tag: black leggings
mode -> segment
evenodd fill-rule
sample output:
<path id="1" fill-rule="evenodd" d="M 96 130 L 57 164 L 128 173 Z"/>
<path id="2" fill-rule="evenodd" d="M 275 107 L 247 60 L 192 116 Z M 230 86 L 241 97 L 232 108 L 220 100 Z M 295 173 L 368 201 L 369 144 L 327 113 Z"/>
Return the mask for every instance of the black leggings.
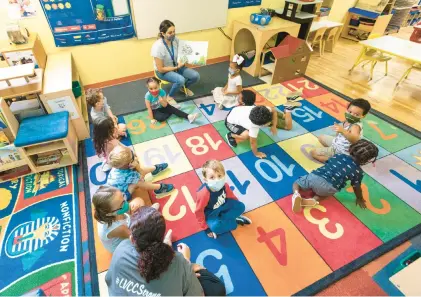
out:
<path id="1" fill-rule="evenodd" d="M 200 282 L 204 292 L 205 297 L 206 296 L 226 296 L 226 292 L 224 282 L 223 282 L 217 277 L 206 269 L 205 269 L 197 271 L 200 275 L 200 277 L 198 277 L 199 282 Z"/>
<path id="2" fill-rule="evenodd" d="M 172 114 L 176 115 L 178 117 L 188 119 L 188 114 L 174 107 L 169 104 L 168 103 L 166 107 L 161 107 L 157 109 L 152 109 L 154 119 L 160 122 L 166 121 Z"/>

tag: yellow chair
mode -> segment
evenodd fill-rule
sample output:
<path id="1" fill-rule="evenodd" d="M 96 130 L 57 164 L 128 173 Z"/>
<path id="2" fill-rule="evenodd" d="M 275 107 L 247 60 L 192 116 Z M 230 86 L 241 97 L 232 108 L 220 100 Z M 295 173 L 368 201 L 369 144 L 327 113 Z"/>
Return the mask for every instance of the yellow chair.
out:
<path id="1" fill-rule="evenodd" d="M 348 71 L 351 73 L 353 69 L 360 64 L 363 63 L 362 68 L 366 65 L 370 63 L 371 63 L 369 80 L 372 80 L 374 68 L 378 62 L 385 62 L 385 76 L 389 75 L 388 74 L 388 61 L 392 59 L 392 57 L 384 55 L 382 52 L 374 49 L 364 48 L 364 52 L 357 63 Z M 380 34 L 370 34 L 368 38 L 369 39 L 373 39 L 383 36 Z"/>
<path id="2" fill-rule="evenodd" d="M 413 69 L 420 71 L 421 71 L 421 64 L 417 63 L 414 64 L 407 70 L 405 72 L 396 85 L 396 87 L 405 79 L 407 79 L 410 73 Z"/>
<path id="3" fill-rule="evenodd" d="M 154 70 L 154 74 L 155 78 L 157 78 L 160 82 L 160 88 L 162 88 L 162 85 L 166 85 L 171 83 L 158 77 L 157 72 L 156 74 L 156 70 Z M 183 89 L 186 96 L 187 97 L 188 97 L 187 93 L 187 89 L 184 84 Z"/>
<path id="4" fill-rule="evenodd" d="M 323 50 L 322 48 L 323 54 L 324 54 L 326 47 L 326 43 L 328 46 L 328 50 L 332 52 L 336 41 L 336 36 L 337 32 L 339 29 L 339 27 L 335 27 L 331 29 L 330 29 L 327 34 L 324 34 L 323 43 Z"/>
<path id="5" fill-rule="evenodd" d="M 317 45 L 319 48 L 319 53 L 321 57 L 323 53 L 323 37 L 326 31 L 327 27 L 323 27 L 321 28 L 320 28 L 316 31 L 313 39 L 309 41 L 310 44 L 312 48 Z"/>

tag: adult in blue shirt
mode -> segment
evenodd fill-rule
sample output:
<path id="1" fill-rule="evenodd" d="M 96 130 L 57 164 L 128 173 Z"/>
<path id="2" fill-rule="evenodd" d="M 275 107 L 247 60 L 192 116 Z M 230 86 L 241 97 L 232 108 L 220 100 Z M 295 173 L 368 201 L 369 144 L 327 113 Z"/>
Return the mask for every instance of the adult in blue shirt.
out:
<path id="1" fill-rule="evenodd" d="M 200 77 L 199 73 L 195 70 L 187 67 L 186 63 L 177 62 L 178 55 L 179 41 L 175 34 L 175 27 L 174 23 L 168 20 L 165 20 L 160 24 L 158 38 L 153 45 L 151 51 L 151 55 L 154 59 L 154 70 L 159 79 L 173 83 L 172 87 L 168 95 L 172 98 L 178 90 L 182 92 L 186 91 L 186 96 L 192 96 L 195 94 L 187 87 L 199 81 Z"/>

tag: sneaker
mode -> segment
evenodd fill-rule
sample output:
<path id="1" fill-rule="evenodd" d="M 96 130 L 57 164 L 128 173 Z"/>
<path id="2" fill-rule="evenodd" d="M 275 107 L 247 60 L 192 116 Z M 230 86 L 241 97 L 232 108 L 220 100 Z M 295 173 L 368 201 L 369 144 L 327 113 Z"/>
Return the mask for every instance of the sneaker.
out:
<path id="1" fill-rule="evenodd" d="M 150 173 L 154 176 L 158 174 L 168 168 L 168 163 L 163 163 L 154 165 L 156 168 L 155 170 Z"/>
<path id="2" fill-rule="evenodd" d="M 199 115 L 198 113 L 196 113 L 188 115 L 188 119 L 190 124 L 191 124 L 196 120 Z"/>
<path id="3" fill-rule="evenodd" d="M 231 132 L 226 134 L 226 138 L 228 143 L 231 147 L 236 147 L 237 145 L 237 143 L 235 139 L 232 135 Z"/>
<path id="4" fill-rule="evenodd" d="M 290 111 L 294 110 L 294 109 L 302 106 L 303 105 L 299 102 L 288 102 L 284 104 L 284 107 L 285 111 Z"/>
<path id="5" fill-rule="evenodd" d="M 103 172 L 107 172 L 111 170 L 112 168 L 111 164 L 110 166 L 105 160 L 102 164 L 102 167 L 101 168 Z"/>
<path id="6" fill-rule="evenodd" d="M 172 229 L 169 229 L 164 238 L 163 242 L 168 245 L 171 246 L 172 246 L 172 231 L 173 233 Z"/>
<path id="7" fill-rule="evenodd" d="M 292 197 L 292 209 L 294 213 L 297 213 L 301 211 L 302 207 L 301 205 L 302 199 L 301 195 L 297 192 L 295 192 Z"/>
<path id="8" fill-rule="evenodd" d="M 242 226 L 246 225 L 250 225 L 252 222 L 249 218 L 243 215 L 242 215 L 237 218 L 236 219 L 237 224 Z"/>
<path id="9" fill-rule="evenodd" d="M 180 108 L 181 107 L 180 104 L 177 103 L 174 98 L 170 97 L 167 97 L 167 102 L 172 106 L 176 108 Z"/>
<path id="10" fill-rule="evenodd" d="M 301 98 L 303 94 L 302 91 L 294 91 L 296 92 L 292 92 L 288 94 L 287 95 L 287 101 L 295 101 L 299 99 L 300 99 L 300 96 Z"/>
<path id="11" fill-rule="evenodd" d="M 155 203 L 150 206 L 158 211 L 160 207 L 160 204 L 159 203 Z"/>
<path id="12" fill-rule="evenodd" d="M 162 195 L 167 194 L 174 190 L 174 186 L 171 184 L 161 184 L 160 187 L 160 189 L 156 190 L 154 190 L 154 193 L 157 195 Z"/>
<path id="13" fill-rule="evenodd" d="M 194 96 L 194 94 L 190 89 L 186 88 L 181 88 L 180 91 L 185 94 L 185 95 L 190 97 L 193 96 Z"/>

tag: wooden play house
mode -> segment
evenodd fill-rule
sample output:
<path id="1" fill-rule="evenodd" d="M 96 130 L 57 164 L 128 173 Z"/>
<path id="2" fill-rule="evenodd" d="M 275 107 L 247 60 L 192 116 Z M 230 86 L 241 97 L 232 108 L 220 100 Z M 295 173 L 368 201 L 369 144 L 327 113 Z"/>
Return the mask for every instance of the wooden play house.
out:
<path id="1" fill-rule="evenodd" d="M 305 74 L 309 61 L 312 49 L 304 40 L 288 35 L 283 40 L 279 45 L 264 52 L 262 56 L 262 67 L 259 78 L 269 84 L 274 84 L 301 77 Z M 273 62 L 269 63 L 263 65 L 266 55 L 270 53 L 273 55 Z M 262 72 L 266 72 L 266 75 L 262 76 Z"/>

